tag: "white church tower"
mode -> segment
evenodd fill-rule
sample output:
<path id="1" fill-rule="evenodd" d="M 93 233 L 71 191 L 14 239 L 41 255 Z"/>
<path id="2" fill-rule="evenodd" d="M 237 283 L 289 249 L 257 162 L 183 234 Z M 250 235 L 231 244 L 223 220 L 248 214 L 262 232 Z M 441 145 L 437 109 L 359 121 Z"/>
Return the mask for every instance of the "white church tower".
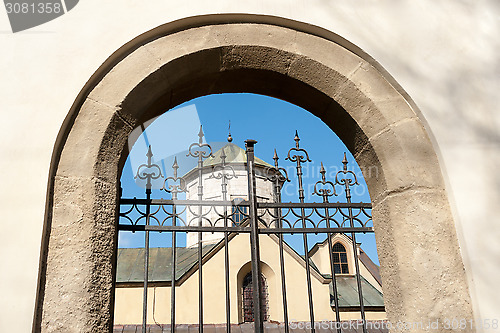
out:
<path id="1" fill-rule="evenodd" d="M 248 207 L 237 207 L 238 202 L 248 200 L 247 156 L 244 149 L 231 142 L 232 138 L 228 136 L 228 143 L 205 160 L 202 171 L 203 201 L 223 201 L 222 179 L 215 177 L 222 172 L 226 172 L 226 200 L 234 202 L 234 206 L 226 208 L 229 215 L 233 212 L 232 220 L 228 220 L 228 227 L 232 224 L 242 222 L 248 212 Z M 270 202 L 274 201 L 273 188 L 273 182 L 267 179 L 267 172 L 272 166 L 259 158 L 255 157 L 256 188 L 257 200 L 261 202 Z M 224 221 L 219 214 L 223 213 L 224 207 L 218 205 L 215 212 L 213 207 L 202 207 L 203 217 L 202 226 L 224 226 Z M 199 178 L 198 169 L 194 168 L 182 177 L 186 180 L 186 200 L 198 200 L 198 184 Z M 224 237 L 223 233 L 206 233 L 202 235 L 203 244 L 212 244 L 218 242 Z M 186 212 L 186 224 L 193 226 L 198 226 L 200 222 L 197 216 L 198 211 Z M 196 246 L 198 242 L 198 232 L 188 232 L 186 240 L 186 247 Z M 227 166 L 225 171 L 217 170 L 223 165 Z M 233 169 L 234 173 L 229 168 Z"/>

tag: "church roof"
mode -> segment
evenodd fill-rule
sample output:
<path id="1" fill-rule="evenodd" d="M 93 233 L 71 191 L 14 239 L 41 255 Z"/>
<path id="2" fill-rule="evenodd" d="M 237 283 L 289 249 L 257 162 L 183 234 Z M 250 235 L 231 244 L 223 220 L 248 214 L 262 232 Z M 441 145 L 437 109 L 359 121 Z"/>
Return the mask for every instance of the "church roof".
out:
<path id="1" fill-rule="evenodd" d="M 118 251 L 116 282 L 125 284 L 132 283 L 143 283 L 144 279 L 144 248 L 119 248 Z M 172 271 L 172 248 L 150 248 L 149 263 L 149 282 L 172 282 Z M 357 290 L 357 282 L 355 276 L 337 276 L 336 279 L 339 298 L 339 308 L 352 307 L 359 307 L 359 300 Z M 180 280 L 198 263 L 197 248 L 182 248 L 177 248 L 176 277 L 176 281 Z M 364 303 L 366 307 L 384 307 L 383 295 L 363 277 L 361 277 Z M 204 256 L 217 245 L 216 244 L 203 246 L 203 253 Z M 330 282 L 330 293 L 333 298 L 333 293 Z M 335 305 L 332 298 L 331 306 Z M 312 269 L 317 269 L 314 265 Z M 331 278 L 328 274 L 327 278 Z"/>
<path id="2" fill-rule="evenodd" d="M 237 145 L 232 143 L 228 143 L 213 154 L 213 156 L 206 159 L 203 166 L 213 166 L 218 165 L 222 163 L 222 153 L 224 150 L 225 156 L 226 154 L 225 160 L 226 164 L 237 163 L 246 164 L 247 160 L 246 151 Z M 270 164 L 255 156 L 255 164 L 260 165 L 266 167 L 272 167 Z"/>
<path id="3" fill-rule="evenodd" d="M 116 282 L 121 283 L 135 283 L 144 281 L 144 248 L 119 248 L 117 262 Z M 172 248 L 149 248 L 149 282 L 170 282 L 172 279 Z M 176 281 L 182 277 L 192 268 L 197 264 L 198 260 L 197 252 L 199 248 L 186 248 L 178 247 L 176 250 Z M 215 245 L 207 245 L 203 247 L 203 255 L 209 252 Z"/>
<path id="4" fill-rule="evenodd" d="M 359 307 L 359 297 L 357 289 L 357 281 L 355 276 L 342 276 L 336 276 L 337 291 L 338 293 L 339 308 L 352 307 Z M 361 287 L 363 294 L 363 302 L 365 307 L 384 307 L 383 294 L 372 285 L 361 275 Z M 333 293 L 332 285 L 330 282 L 331 306 L 334 306 Z"/>
<path id="5" fill-rule="evenodd" d="M 231 143 L 228 143 L 214 153 L 204 161 L 204 167 L 210 167 L 222 164 L 222 155 L 224 151 L 225 157 L 225 164 L 246 164 L 247 160 L 246 151 L 242 148 L 235 144 Z M 255 165 L 265 167 L 272 167 L 272 165 L 255 156 L 254 161 L 255 161 Z M 191 170 L 188 174 L 192 171 L 197 168 Z"/>
<path id="6" fill-rule="evenodd" d="M 144 248 L 119 248 L 117 262 L 116 282 L 125 285 L 130 284 L 143 283 L 144 279 Z M 149 282 L 171 283 L 172 279 L 172 248 L 167 247 L 165 248 L 150 248 L 149 259 Z M 355 276 L 336 276 L 337 290 L 339 297 L 339 308 L 351 308 L 359 307 L 359 300 L 357 290 L 357 282 Z M 191 248 L 184 248 L 180 247 L 176 249 L 177 253 L 176 258 L 176 281 L 183 280 L 184 276 L 189 276 L 188 272 L 195 268 L 198 262 L 197 247 Z M 383 294 L 379 291 L 363 277 L 361 277 L 364 303 L 366 307 L 384 307 Z M 217 244 L 203 246 L 202 255 L 205 257 Z M 310 263 L 313 269 L 319 272 L 319 270 L 310 258 Z M 323 274 L 323 277 L 331 279 L 331 275 Z M 330 282 L 330 291 L 331 297 L 333 297 L 333 292 Z M 303 260 L 305 260 L 301 254 L 299 257 Z M 334 305 L 332 298 L 330 306 Z"/>

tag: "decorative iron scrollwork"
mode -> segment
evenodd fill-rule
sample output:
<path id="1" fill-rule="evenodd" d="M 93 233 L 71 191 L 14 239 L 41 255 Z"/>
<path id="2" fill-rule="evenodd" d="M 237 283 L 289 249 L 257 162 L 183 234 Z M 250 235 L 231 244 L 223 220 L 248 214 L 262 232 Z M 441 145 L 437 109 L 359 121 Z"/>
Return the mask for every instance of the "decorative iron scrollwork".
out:
<path id="1" fill-rule="evenodd" d="M 167 192 L 172 194 L 172 199 L 175 200 L 177 199 L 177 194 L 181 192 L 186 192 L 186 183 L 183 177 L 178 177 L 178 171 L 179 167 L 177 162 L 177 158 L 175 156 L 174 161 L 174 162 L 172 166 L 173 172 L 173 176 L 171 176 L 167 177 L 164 181 L 163 188 L 161 188 Z M 170 180 L 174 183 L 173 184 L 168 184 L 169 179 Z M 174 184 L 177 182 L 179 182 L 178 184 Z"/>
<path id="2" fill-rule="evenodd" d="M 305 203 L 302 173 L 303 163 L 311 162 L 308 152 L 299 145 L 300 139 L 296 131 L 294 139 L 296 145 L 289 150 L 286 160 L 296 163 L 299 199 L 300 203 L 281 203 L 281 188 L 284 183 L 290 181 L 287 170 L 278 164 L 279 158 L 276 149 L 273 156 L 274 166 L 267 166 L 264 172 L 267 180 L 273 182 L 273 203 L 257 202 L 258 218 L 261 223 L 261 228 L 269 228 L 279 233 L 310 232 L 319 232 L 327 228 L 337 228 L 346 232 L 353 230 L 360 232 L 372 232 L 371 203 L 351 203 L 351 188 L 359 184 L 356 174 L 348 168 L 347 156 L 344 154 L 342 170 L 337 172 L 334 181 L 327 180 L 325 166 L 321 162 L 320 179 L 314 185 L 313 194 L 322 198 L 323 203 Z M 172 200 L 154 199 L 121 199 L 121 227 L 131 230 L 136 226 L 144 226 L 147 214 L 152 226 L 169 229 L 170 220 L 177 220 L 176 226 L 179 230 L 215 232 L 215 228 L 223 228 L 228 231 L 238 229 L 238 233 L 249 229 L 247 224 L 236 223 L 236 216 L 244 216 L 245 222 L 249 217 L 247 200 L 236 205 L 227 199 L 227 191 L 228 181 L 237 177 L 235 170 L 227 161 L 225 146 L 220 154 L 221 162 L 213 167 L 209 178 L 221 180 L 222 194 L 222 201 L 203 200 L 203 185 L 198 187 L 198 200 L 178 200 L 178 193 L 187 192 L 187 185 L 185 179 L 178 175 L 179 165 L 176 157 L 172 166 L 172 175 L 164 179 L 162 190 L 172 195 Z M 151 190 L 151 181 L 163 177 L 160 167 L 152 161 L 153 154 L 150 146 L 147 153 L 147 162 L 138 167 L 135 178 L 147 181 L 146 192 Z M 188 156 L 197 158 L 199 163 L 197 168 L 200 179 L 203 166 L 203 159 L 213 155 L 211 146 L 203 142 L 204 134 L 201 126 L 198 135 L 199 141 L 190 145 Z M 339 194 L 337 186 L 341 186 L 346 192 L 347 203 L 330 203 L 328 199 Z M 151 207 L 149 215 L 142 208 L 147 205 Z M 184 214 L 189 211 L 189 221 L 185 221 Z M 198 222 L 204 221 L 203 226 Z M 224 227 L 219 226 L 224 222 Z"/>
<path id="3" fill-rule="evenodd" d="M 358 185 L 359 185 L 356 174 L 351 170 L 348 170 L 347 166 L 348 164 L 346 153 L 344 153 L 344 157 L 342 162 L 343 164 L 343 170 L 338 171 L 335 177 L 335 184 L 344 186 L 347 200 L 348 199 L 349 201 L 351 198 L 350 190 L 351 186 Z M 338 177 L 341 175 L 345 176 L 341 178 Z"/>
<path id="4" fill-rule="evenodd" d="M 190 157 L 188 156 L 199 158 L 199 160 L 213 156 L 212 153 L 212 149 L 210 145 L 206 143 L 203 143 L 204 134 L 201 126 L 200 125 L 200 129 L 198 134 L 199 140 L 196 144 L 196 142 L 191 144 L 188 149 L 188 153 L 185 157 Z M 203 149 L 204 148 L 208 148 L 208 151 Z"/>
<path id="5" fill-rule="evenodd" d="M 152 163 L 152 159 L 153 155 L 152 150 L 150 145 L 148 151 L 146 155 L 148 159 L 147 164 L 142 164 L 138 167 L 137 172 L 134 178 L 136 179 L 138 178 L 142 180 L 146 180 L 147 183 L 145 188 L 151 190 L 152 183 L 150 182 L 153 180 L 160 179 L 158 178 L 163 177 L 160 166 L 156 164 Z"/>
<path id="6" fill-rule="evenodd" d="M 274 162 L 274 167 L 266 167 L 266 179 L 273 183 L 274 190 L 273 194 L 275 202 L 279 202 L 281 197 L 281 188 L 280 183 L 289 182 L 288 174 L 286 169 L 282 167 L 279 167 L 278 163 L 279 159 L 276 149 L 274 149 L 274 154 L 273 158 Z"/>
<path id="7" fill-rule="evenodd" d="M 321 177 L 322 177 L 320 181 L 316 182 L 314 186 L 314 190 L 313 194 L 320 196 L 323 198 L 323 202 L 327 203 L 329 200 L 328 198 L 331 196 L 337 196 L 334 183 L 331 182 L 326 180 L 326 172 L 324 168 L 323 163 L 321 163 L 321 167 L 320 171 Z M 318 185 L 322 187 L 318 188 Z"/>

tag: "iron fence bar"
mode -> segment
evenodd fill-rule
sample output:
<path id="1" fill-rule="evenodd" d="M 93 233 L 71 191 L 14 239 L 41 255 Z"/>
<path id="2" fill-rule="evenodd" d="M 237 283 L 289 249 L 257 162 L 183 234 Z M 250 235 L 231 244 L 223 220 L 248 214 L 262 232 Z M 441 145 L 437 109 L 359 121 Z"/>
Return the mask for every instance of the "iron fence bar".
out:
<path id="1" fill-rule="evenodd" d="M 171 205 L 175 204 L 178 206 L 231 206 L 235 204 L 231 201 L 204 200 L 203 201 L 197 200 L 180 200 L 158 199 L 152 199 L 128 198 L 124 198 L 119 200 L 121 205 L 132 204 L 144 205 L 148 203 L 152 205 Z M 247 201 L 241 201 L 238 205 L 249 207 L 249 202 Z"/>
<path id="2" fill-rule="evenodd" d="M 173 172 L 173 176 L 168 177 L 164 180 L 164 184 L 163 189 L 167 192 L 171 193 L 173 202 L 172 207 L 172 226 L 176 228 L 177 220 L 177 208 L 175 204 L 178 192 L 186 192 L 185 183 L 184 179 L 177 174 L 179 168 L 176 157 L 172 166 Z M 172 230 L 172 253 L 171 288 L 171 333 L 175 333 L 175 305 L 176 301 L 175 297 L 176 281 L 176 230 Z M 168 185 L 169 179 L 175 183 L 171 185 Z M 179 181 L 179 185 L 174 184 Z"/>
<path id="3" fill-rule="evenodd" d="M 226 227 L 228 228 L 222 226 L 218 227 L 204 226 L 177 226 L 145 225 L 140 225 L 122 224 L 118 226 L 118 230 L 131 231 L 146 231 L 164 232 L 168 231 L 191 232 L 225 232 L 246 233 L 250 233 L 250 227 Z M 290 228 L 285 230 L 291 230 Z"/>
<path id="4" fill-rule="evenodd" d="M 228 233 L 227 230 L 224 234 L 224 261 L 225 283 L 225 289 L 226 323 L 226 332 L 229 333 L 231 332 L 230 318 L 230 298 L 229 275 L 229 247 Z M 226 174 L 226 162 L 225 161 L 226 157 L 224 148 L 222 148 L 222 152 L 221 156 L 222 162 L 220 167 L 214 167 L 214 171 L 212 173 L 212 178 L 220 178 L 221 182 L 222 198 L 224 202 L 227 202 L 227 180 L 232 178 L 233 176 L 236 177 L 233 170 L 231 166 L 227 167 L 228 170 L 232 171 L 232 174 Z M 224 206 L 223 216 L 224 226 L 226 229 L 228 225 L 227 206 Z M 215 169 L 219 169 L 220 172 L 216 175 L 214 173 Z"/>
<path id="5" fill-rule="evenodd" d="M 332 286 L 334 297 L 335 312 L 336 318 L 336 323 L 340 323 L 341 319 L 340 318 L 340 314 L 338 296 L 338 292 L 336 280 L 336 275 L 334 267 L 333 257 L 333 253 L 332 239 L 331 241 L 332 233 L 327 233 L 328 241 L 329 255 L 331 272 L 332 282 Z M 325 209 L 325 216 L 327 223 L 327 227 L 330 227 L 329 214 L 328 209 Z M 336 324 L 337 332 L 341 333 L 340 325 Z M 326 197 L 325 200 L 329 200 Z"/>
<path id="6" fill-rule="evenodd" d="M 361 317 L 363 324 L 363 333 L 367 333 L 366 323 L 365 312 L 364 308 L 363 295 L 361 283 L 361 278 L 359 265 L 358 258 L 356 240 L 355 234 L 354 231 L 351 235 L 353 247 L 354 256 L 355 262 L 356 276 L 360 306 Z M 352 214 L 353 213 L 349 212 L 349 217 L 351 221 L 351 225 L 353 224 L 352 219 Z"/>
<path id="7" fill-rule="evenodd" d="M 303 233 L 303 238 L 304 250 L 306 265 L 306 275 L 308 294 L 309 309 L 310 315 L 311 328 L 311 332 L 313 333 L 315 332 L 314 321 L 315 323 L 314 316 L 314 309 L 312 292 L 311 277 L 308 246 L 308 241 L 307 239 L 308 233 Z M 301 210 L 301 216 L 306 216 L 303 207 Z M 306 223 L 304 217 L 302 223 L 305 228 Z M 300 189 L 301 185 L 300 183 L 299 187 Z"/>
<path id="8" fill-rule="evenodd" d="M 196 200 L 178 200 L 156 199 L 125 198 L 124 198 L 120 199 L 120 205 L 132 205 L 130 204 L 143 205 L 149 204 L 154 205 L 172 205 L 176 204 L 178 206 L 232 206 L 235 204 L 231 201 L 226 201 L 206 200 L 202 201 Z M 326 203 L 303 203 L 281 202 L 277 203 L 267 202 L 257 202 L 257 209 L 272 208 L 344 208 L 367 209 L 372 209 L 372 203 L 365 203 L 361 202 L 357 203 L 344 203 L 338 202 L 334 203 L 330 202 Z M 249 207 L 250 203 L 247 201 L 242 201 L 237 204 L 240 206 Z"/>
<path id="9" fill-rule="evenodd" d="M 148 226 L 150 222 L 150 211 L 151 206 L 150 202 L 151 198 L 152 179 L 158 179 L 162 175 L 160 167 L 156 164 L 151 163 L 153 155 L 151 147 L 149 145 L 147 155 L 147 164 L 140 165 L 138 169 L 135 177 L 146 181 L 146 211 L 145 215 L 146 219 L 145 225 Z M 145 241 L 144 264 L 143 310 L 142 332 L 146 333 L 147 323 L 147 307 L 148 289 L 149 267 L 149 231 L 145 230 Z"/>
<path id="10" fill-rule="evenodd" d="M 366 321 L 365 314 L 361 281 L 361 277 L 360 272 L 355 233 L 353 231 L 351 234 L 355 265 L 356 276 L 358 292 L 360 306 L 360 310 L 361 318 L 363 326 L 363 333 L 367 333 Z M 344 152 L 343 166 L 343 170 L 339 171 L 337 174 L 343 173 L 345 175 L 350 174 L 353 176 L 353 180 L 345 177 L 339 181 L 336 177 L 336 183 L 345 185 L 345 189 L 346 199 L 348 204 L 351 202 L 350 185 L 358 184 L 356 175 L 352 171 L 348 171 L 347 168 L 348 161 L 345 153 Z M 354 219 L 353 217 L 352 208 L 348 207 L 348 216 L 351 228 L 354 226 Z"/>
<path id="11" fill-rule="evenodd" d="M 225 264 L 225 277 L 226 299 L 226 332 L 229 333 L 231 332 L 230 316 L 231 316 L 230 307 L 230 297 L 229 274 L 229 245 L 228 232 L 224 232 Z M 222 184 L 221 184 L 223 196 L 223 201 L 227 202 L 227 180 L 232 178 L 233 176 L 236 178 L 233 167 L 228 167 L 232 171 L 232 175 L 228 176 L 224 171 L 226 164 L 225 160 L 226 158 L 224 147 L 221 155 L 222 161 L 222 170 L 221 174 L 222 180 Z M 227 206 L 224 206 L 224 227 L 227 228 L 228 227 L 228 223 Z M 230 132 L 229 131 L 228 142 L 231 142 L 232 140 Z M 230 121 L 229 123 L 229 130 L 230 128 Z"/>
<path id="12" fill-rule="evenodd" d="M 335 314 L 336 318 L 336 323 L 340 323 L 341 319 L 340 318 L 340 314 L 338 298 L 338 292 L 336 280 L 336 275 L 334 267 L 333 256 L 332 251 L 333 253 L 333 248 L 331 239 L 332 235 L 333 234 L 329 233 L 327 234 L 328 240 L 329 255 L 331 272 L 332 282 L 332 286 L 334 297 Z M 341 333 L 341 330 L 340 325 L 336 324 L 337 329 L 336 329 L 338 333 Z"/>
<path id="13" fill-rule="evenodd" d="M 304 194 L 302 174 L 302 167 L 301 163 L 306 162 L 311 162 L 308 155 L 307 151 L 299 147 L 300 139 L 296 130 L 296 133 L 294 139 L 296 145 L 295 148 L 291 148 L 288 153 L 287 159 L 292 162 L 296 162 L 296 174 L 297 172 L 299 198 L 300 204 L 304 204 L 305 195 Z M 306 271 L 306 275 L 308 295 L 309 312 L 311 327 L 311 333 L 315 333 L 314 318 L 314 309 L 312 293 L 311 278 L 307 233 L 303 233 L 303 241 Z M 301 219 L 303 228 L 306 228 L 305 207 L 301 206 Z M 291 156 L 292 152 L 298 153 L 296 155 Z"/>
<path id="14" fill-rule="evenodd" d="M 341 333 L 341 327 L 337 323 L 340 323 L 340 315 L 338 295 L 338 291 L 337 287 L 336 278 L 335 267 L 333 257 L 332 234 L 327 232 L 327 237 L 329 253 L 329 258 L 331 274 L 334 301 L 336 322 L 336 327 L 337 333 Z M 316 182 L 314 189 L 314 194 L 322 197 L 325 204 L 329 202 L 329 196 L 337 196 L 335 185 L 333 182 L 326 180 L 326 171 L 324 167 L 322 162 L 320 172 L 321 176 L 321 180 Z M 325 217 L 327 228 L 330 228 L 330 216 L 329 209 L 325 207 Z M 320 185 L 320 188 L 317 186 Z"/>
<path id="15" fill-rule="evenodd" d="M 228 237 L 228 233 L 224 231 L 225 263 L 225 286 L 226 294 L 225 292 L 226 302 L 226 332 L 229 333 L 231 332 L 230 317 L 230 301 L 229 272 L 229 254 L 228 243 L 229 245 Z M 227 219 L 226 222 L 227 224 Z"/>
<path id="16" fill-rule="evenodd" d="M 287 294 L 286 289 L 286 283 L 284 261 L 284 246 L 283 233 L 278 234 L 279 240 L 280 266 L 281 279 L 282 299 L 284 319 L 284 327 L 285 333 L 289 333 L 288 314 Z M 285 169 L 282 170 L 286 174 L 280 179 L 280 169 L 278 163 L 279 159 L 275 148 L 273 159 L 274 160 L 276 173 L 269 179 L 273 181 L 273 185 L 275 199 L 275 203 L 280 203 L 281 199 L 281 191 L 280 180 L 285 181 L 288 180 Z M 275 208 L 275 215 L 278 221 L 277 227 L 282 228 L 281 208 Z"/>
<path id="17" fill-rule="evenodd" d="M 359 233 L 374 232 L 372 227 L 355 227 L 353 228 L 281 228 L 263 229 L 259 229 L 259 233 L 266 234 L 295 234 L 295 233 L 299 234 L 316 233 L 314 234 L 321 233 L 329 233 L 327 232 L 342 233 L 352 232 Z"/>
<path id="18" fill-rule="evenodd" d="M 175 333 L 175 302 L 176 304 L 175 295 L 176 273 L 176 232 L 174 229 L 172 232 L 172 271 L 171 276 L 172 274 L 171 293 L 171 333 Z M 174 204 L 173 208 L 174 216 L 173 215 L 172 225 L 175 226 L 176 224 L 176 208 Z"/>
<path id="19" fill-rule="evenodd" d="M 293 203 L 289 202 L 289 203 L 286 202 L 282 203 L 260 202 L 256 204 L 259 209 L 268 208 L 344 208 L 367 209 L 372 209 L 372 203 L 340 203 L 341 202 L 333 203 L 328 202 L 326 203 Z"/>
<path id="20" fill-rule="evenodd" d="M 209 144 L 203 143 L 204 134 L 201 125 L 198 135 L 199 139 L 197 143 L 192 143 L 189 148 L 187 156 L 198 158 L 197 168 L 198 172 L 198 201 L 203 202 L 203 159 L 212 156 L 212 149 Z M 198 225 L 200 228 L 198 232 L 198 275 L 199 283 L 198 287 L 199 291 L 199 332 L 203 333 L 203 289 L 202 256 L 202 216 L 203 205 L 199 203 L 198 216 Z M 203 150 L 203 148 L 207 148 L 208 152 Z"/>
<path id="21" fill-rule="evenodd" d="M 214 227 L 204 226 L 200 227 L 196 226 L 177 226 L 137 225 L 122 225 L 117 226 L 120 231 L 144 231 L 167 232 L 173 231 L 188 232 L 195 232 L 199 231 L 208 232 L 223 232 L 246 233 L 251 233 L 251 228 L 247 227 Z M 373 227 L 344 227 L 340 228 L 334 227 L 329 228 L 259 228 L 259 234 L 291 234 L 314 233 L 349 233 L 353 232 L 358 233 L 373 233 L 374 231 Z"/>
<path id="22" fill-rule="evenodd" d="M 289 333 L 288 314 L 287 294 L 286 289 L 285 274 L 284 259 L 283 238 L 283 234 L 279 234 L 279 243 L 280 259 L 281 281 L 282 295 L 283 305 L 284 317 L 285 333 Z"/>
<path id="23" fill-rule="evenodd" d="M 149 231 L 145 230 L 145 243 L 144 266 L 144 287 L 143 294 L 143 316 L 142 329 L 142 333 L 146 333 L 147 323 L 147 307 L 148 289 L 149 267 Z M 146 207 L 146 225 L 149 225 L 149 220 L 150 207 L 149 203 Z M 149 199 L 151 194 L 151 190 L 149 187 L 146 191 L 147 198 Z"/>
<path id="24" fill-rule="evenodd" d="M 356 227 L 352 228 L 268 228 L 264 229 L 264 228 L 259 229 L 259 233 L 264 234 L 292 234 L 325 233 L 345 233 L 352 232 L 359 233 L 374 232 L 372 227 Z"/>
<path id="25" fill-rule="evenodd" d="M 199 333 L 203 333 L 203 284 L 202 261 L 202 231 L 200 230 L 198 233 L 198 261 L 199 297 Z M 199 200 L 201 201 L 203 196 L 202 175 L 203 162 L 200 156 L 198 164 L 199 177 L 198 194 Z M 198 214 L 199 213 L 198 225 L 201 229 L 202 224 L 202 206 L 199 206 Z"/>
<path id="26" fill-rule="evenodd" d="M 254 145 L 258 142 L 254 140 L 246 140 L 247 169 L 248 185 L 248 197 L 250 204 L 250 210 L 249 212 L 251 228 L 250 236 L 251 254 L 252 285 L 253 289 L 254 324 L 256 333 L 264 333 L 263 325 L 261 297 L 261 289 L 260 258 L 259 237 L 259 233 L 257 213 L 257 204 L 255 175 L 254 162 Z"/>

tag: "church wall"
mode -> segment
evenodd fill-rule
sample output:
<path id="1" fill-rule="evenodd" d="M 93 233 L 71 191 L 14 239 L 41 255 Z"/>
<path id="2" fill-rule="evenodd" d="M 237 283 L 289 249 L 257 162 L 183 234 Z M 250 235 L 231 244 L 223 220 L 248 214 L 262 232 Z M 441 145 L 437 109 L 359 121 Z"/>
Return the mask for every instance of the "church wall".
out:
<path id="1" fill-rule="evenodd" d="M 76 96 L 98 67 L 117 49 L 138 35 L 167 22 L 193 15 L 238 12 L 275 15 L 310 23 L 333 31 L 357 45 L 384 66 L 412 97 L 427 121 L 427 130 L 432 130 L 435 149 L 439 151 L 448 194 L 452 199 L 456 225 L 477 319 L 495 318 L 500 312 L 500 306 L 494 292 L 500 267 L 491 263 L 500 262 L 500 253 L 496 245 L 500 230 L 496 220 L 500 213 L 499 174 L 495 171 L 500 163 L 498 128 L 498 56 L 499 44 L 498 2 L 493 0 L 469 1 L 387 1 L 375 2 L 367 0 L 356 2 L 286 1 L 193 1 L 176 3 L 160 1 L 143 2 L 83 0 L 68 14 L 24 33 L 10 34 L 6 14 L 0 15 L 2 49 L 0 67 L 2 75 L 0 96 L 3 125 L 0 143 L 0 171 L 5 177 L 0 188 L 3 231 L 0 236 L 2 273 L 0 283 L 3 301 L 0 305 L 0 331 L 29 331 L 34 310 L 40 247 L 50 161 L 57 134 Z M 470 181 L 472 171 L 474 182 Z"/>
<path id="2" fill-rule="evenodd" d="M 238 198 L 248 200 L 248 182 L 247 171 L 243 165 L 232 165 L 235 177 L 227 181 L 227 200 L 232 201 Z M 208 168 L 203 171 L 202 181 L 203 187 L 203 200 L 223 201 L 221 189 L 222 179 L 212 178 L 212 168 Z M 264 177 L 265 172 L 265 168 L 258 166 L 256 168 L 256 190 L 257 200 L 264 202 L 272 202 L 273 184 Z M 186 200 L 198 200 L 198 174 L 195 172 L 187 175 L 186 184 L 187 191 L 186 196 Z M 223 207 L 216 207 L 216 213 L 213 208 L 205 207 L 201 211 L 206 214 L 206 218 L 218 226 L 224 226 L 224 219 L 218 220 L 223 212 Z M 221 233 L 209 233 L 203 235 L 202 239 L 206 244 L 216 242 L 225 236 Z M 188 247 L 198 245 L 198 234 L 194 232 L 187 234 L 187 239 L 186 243 Z M 188 211 L 186 215 L 186 223 L 193 225 L 198 225 L 198 219 L 193 219 L 193 215 Z M 206 226 L 211 224 L 207 220 L 203 219 L 202 224 Z M 231 207 L 228 207 L 228 214 L 231 214 Z M 231 225 L 232 221 L 228 221 L 228 225 Z M 194 213 L 198 213 L 195 207 Z"/>
<path id="3" fill-rule="evenodd" d="M 327 274 L 331 274 L 329 249 L 327 241 L 323 246 L 321 244 L 318 249 L 311 257 L 322 273 Z M 352 244 L 345 235 L 335 234 L 332 239 L 332 248 L 336 242 L 339 242 L 345 247 L 347 255 L 349 268 L 349 273 L 353 275 L 355 271 L 354 260 L 354 255 L 352 249 Z"/>
<path id="4" fill-rule="evenodd" d="M 331 274 L 330 261 L 329 250 L 327 241 L 324 245 L 319 245 L 318 249 L 311 257 L 311 258 L 322 274 Z M 345 235 L 336 234 L 332 239 L 332 247 L 337 242 L 341 242 L 346 249 L 347 257 L 348 258 L 349 272 L 350 275 L 354 275 L 355 271 L 354 256 L 352 250 L 352 244 Z M 360 274 L 373 286 L 378 290 L 383 293 L 383 289 L 378 282 L 371 274 L 361 261 L 360 259 L 359 262 Z M 358 253 L 359 256 L 359 250 Z"/>
<path id="5" fill-rule="evenodd" d="M 204 322 L 209 323 L 225 323 L 224 249 L 222 249 L 203 265 L 204 303 Z M 241 302 L 241 285 L 243 277 L 250 271 L 250 244 L 248 234 L 239 234 L 229 242 L 230 256 L 230 279 L 231 323 L 242 323 Z M 261 253 L 261 270 L 267 281 L 269 296 L 269 320 L 283 322 L 283 315 L 279 258 L 279 250 L 276 242 L 268 236 L 260 235 Z M 309 314 L 307 304 L 307 291 L 305 267 L 285 251 L 285 270 L 287 289 L 287 297 L 289 316 L 289 321 L 309 321 Z M 198 324 L 198 273 L 196 272 L 176 289 L 176 322 L 184 324 Z M 139 324 L 142 320 L 142 288 L 131 288 L 121 287 L 116 289 L 115 316 L 115 324 Z M 170 287 L 157 287 L 148 289 L 148 322 L 154 324 L 155 320 L 160 323 L 170 323 Z M 312 286 L 314 298 L 314 308 L 316 320 L 333 320 L 335 316 L 329 305 L 329 285 L 319 280 L 312 274 Z M 367 311 L 367 319 L 386 319 L 384 312 L 373 312 Z M 342 312 L 341 319 L 359 319 L 359 312 Z M 157 300 L 153 307 L 153 299 Z M 155 308 L 154 319 L 152 309 Z"/>

